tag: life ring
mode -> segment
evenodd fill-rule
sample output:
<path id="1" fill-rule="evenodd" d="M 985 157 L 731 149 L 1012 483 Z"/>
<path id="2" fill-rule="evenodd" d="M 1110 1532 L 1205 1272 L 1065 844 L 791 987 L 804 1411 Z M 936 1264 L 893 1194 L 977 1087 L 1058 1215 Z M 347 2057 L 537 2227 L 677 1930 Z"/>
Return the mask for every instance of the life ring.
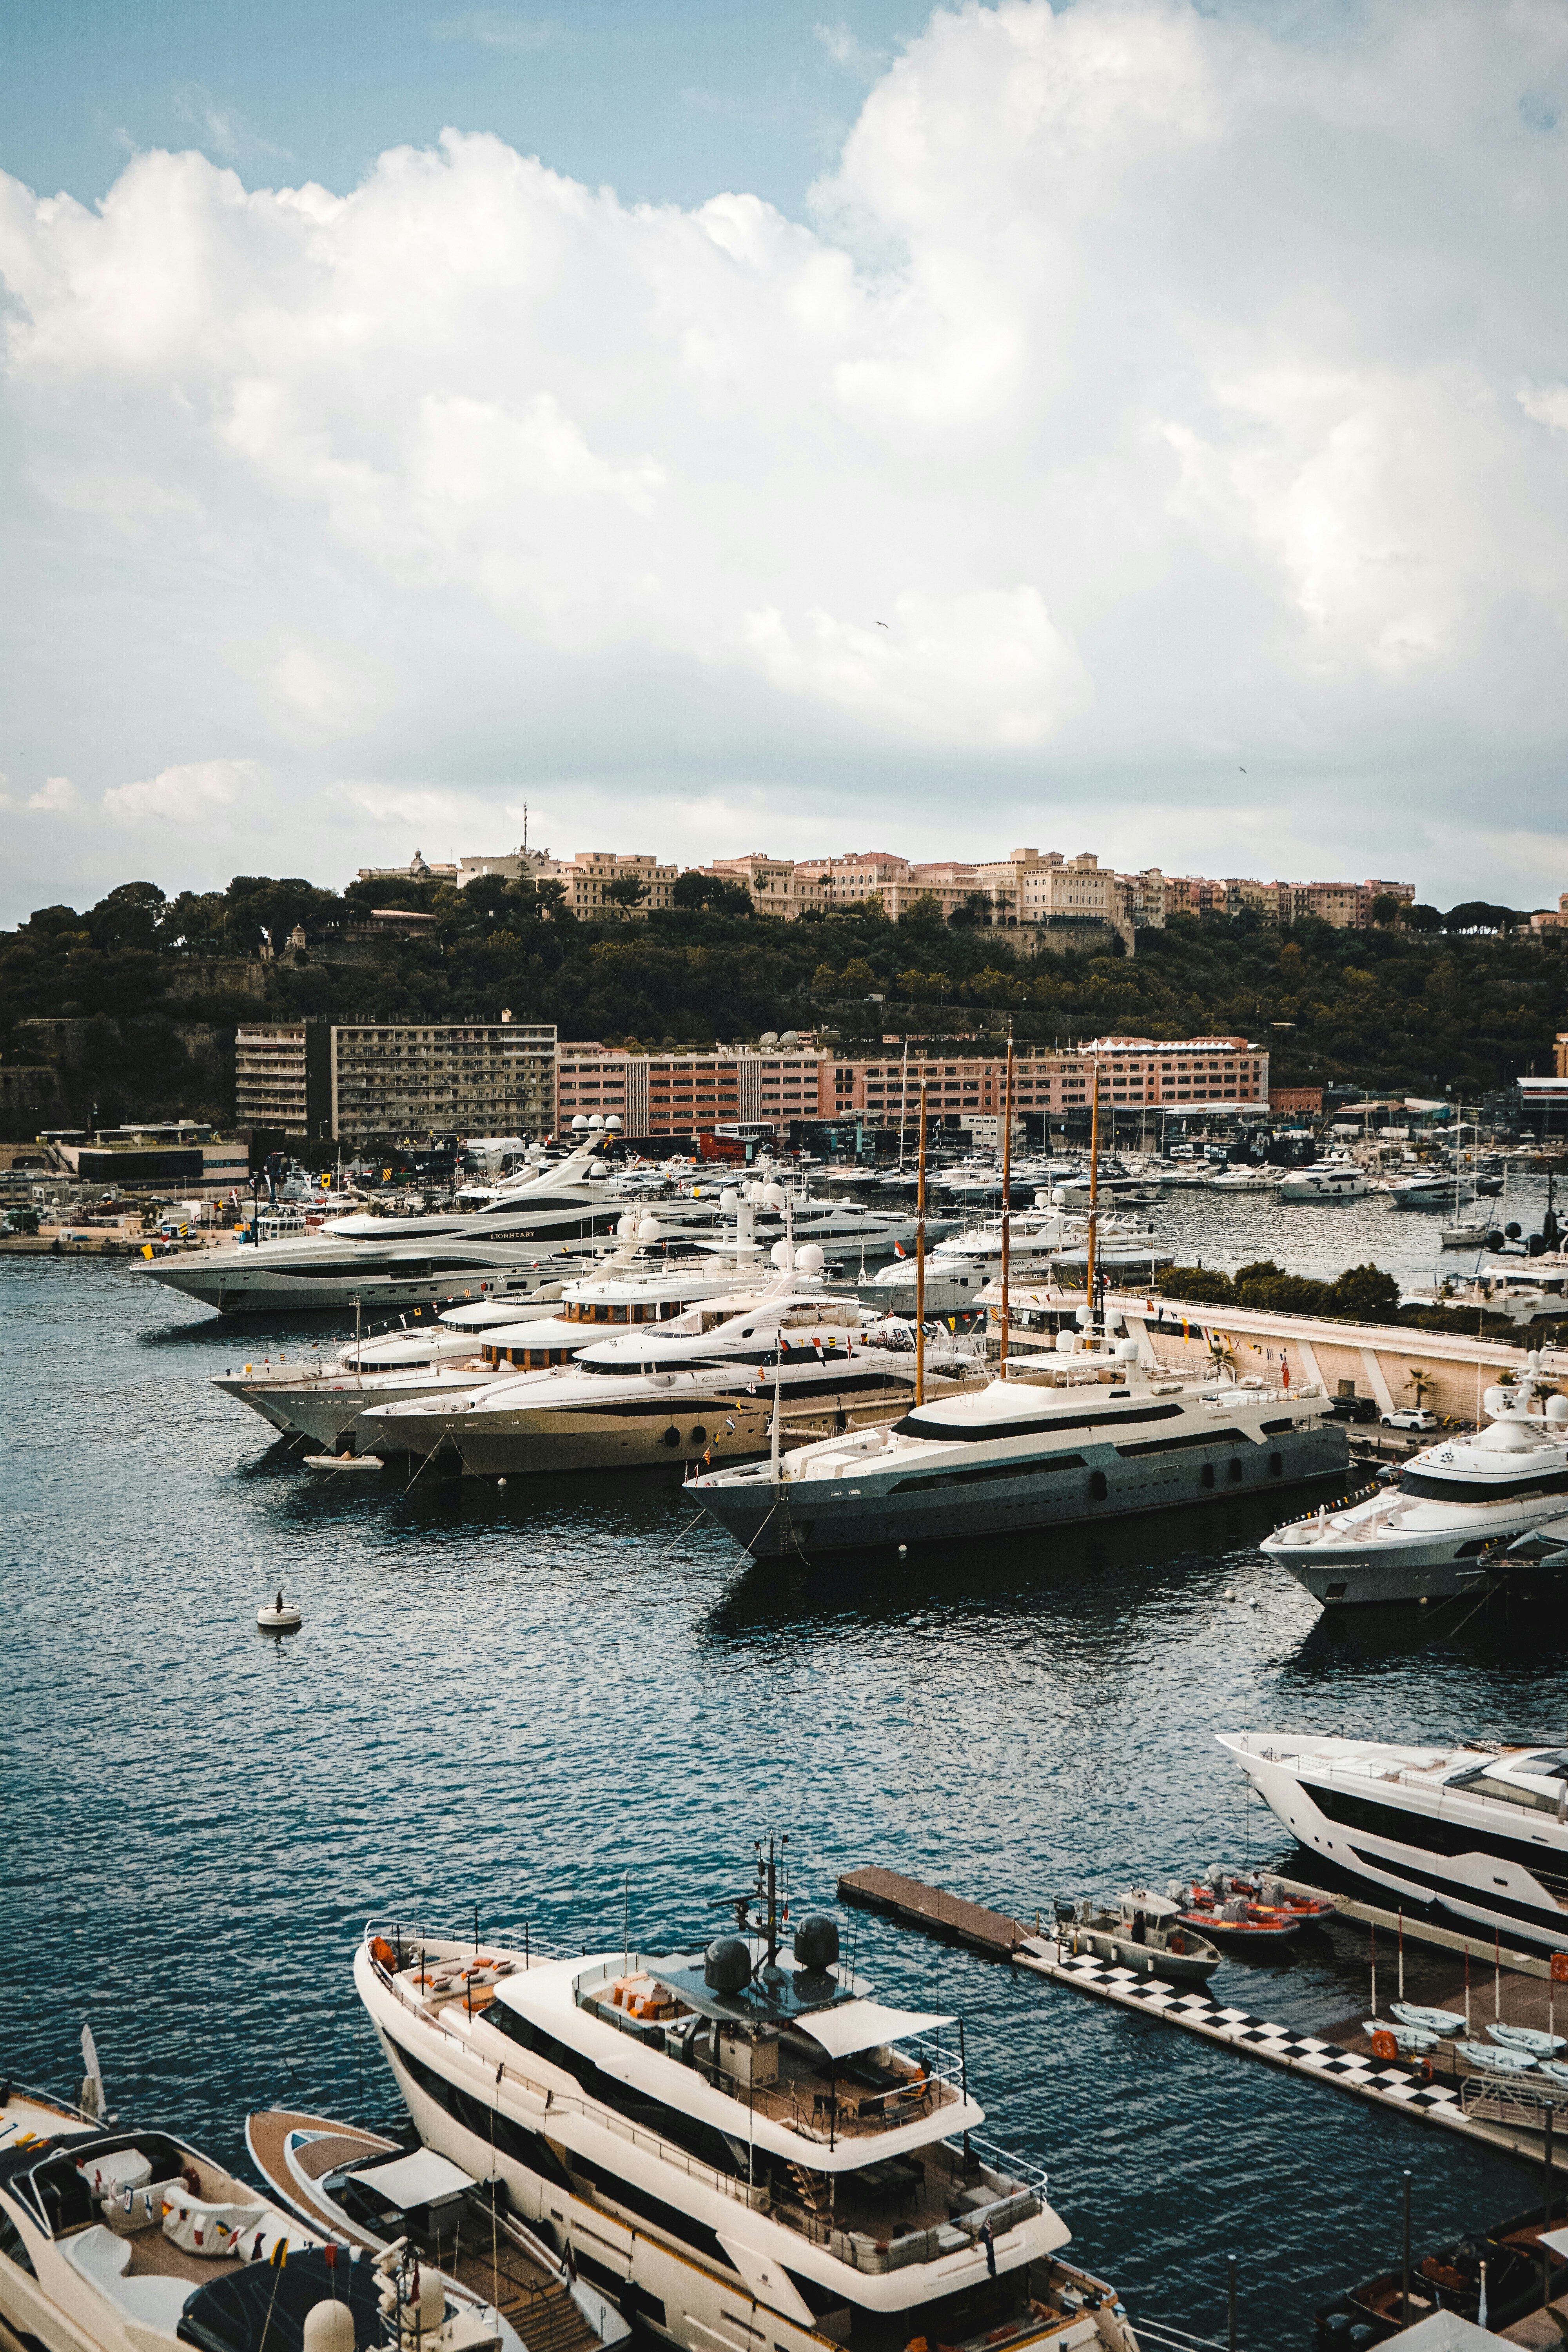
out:
<path id="1" fill-rule="evenodd" d="M 377 1936 L 371 1941 L 370 1953 L 373 1961 L 389 1975 L 395 1974 L 397 1969 L 397 1956 L 392 1945 L 384 1937 Z"/>
<path id="2" fill-rule="evenodd" d="M 1398 2056 L 1398 2047 L 1394 2035 L 1390 2032 L 1379 2029 L 1372 2034 L 1372 2049 L 1374 2055 L 1384 2061 L 1396 2060 Z"/>

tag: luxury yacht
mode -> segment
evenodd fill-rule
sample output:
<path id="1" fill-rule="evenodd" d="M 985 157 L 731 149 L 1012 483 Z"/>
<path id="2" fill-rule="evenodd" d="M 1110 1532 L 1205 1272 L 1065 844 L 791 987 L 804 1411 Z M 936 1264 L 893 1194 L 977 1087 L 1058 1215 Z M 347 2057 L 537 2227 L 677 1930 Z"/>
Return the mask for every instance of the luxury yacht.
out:
<path id="1" fill-rule="evenodd" d="M 1396 1210 L 1445 1210 L 1450 1205 L 1454 1189 L 1453 1178 L 1441 1173 L 1412 1175 L 1394 1181 L 1386 1188 L 1391 1207 Z"/>
<path id="2" fill-rule="evenodd" d="M 106 2129 L 105 2121 L 6 2084 L 0 2113 L 0 2340 L 41 2352 L 171 2352 L 178 2344 L 206 2352 L 255 2352 L 273 2317 L 279 2347 L 314 2342 L 324 2352 L 385 2345 L 390 2352 L 525 2352 L 521 2336 L 489 2303 L 394 2248 L 373 2260 L 321 2230 L 309 2229 L 187 2144 L 164 2131 Z M 353 2325 L 321 2339 L 307 2325 L 316 2305 L 330 2302 L 345 2306 Z"/>
<path id="3" fill-rule="evenodd" d="M 1325 1509 L 1278 1528 L 1261 1547 L 1321 1601 L 1331 1605 L 1422 1601 L 1483 1588 L 1489 1578 L 1489 1559 L 1509 1540 L 1562 1514 L 1568 1493 L 1568 1402 L 1532 1351 L 1521 1378 L 1511 1389 L 1489 1388 L 1482 1400 L 1489 1423 L 1472 1435 L 1447 1437 L 1407 1459 L 1392 1488 L 1380 1487 L 1342 1508 Z"/>
<path id="4" fill-rule="evenodd" d="M 447 1447 L 466 1473 L 479 1475 L 640 1466 L 682 1458 L 733 1458 L 767 1449 L 777 1425 L 781 1445 L 826 1429 L 879 1423 L 903 1412 L 915 1386 L 912 1348 L 907 1328 L 878 1322 L 856 1300 L 822 1296 L 810 1286 L 821 1270 L 820 1250 L 806 1244 L 793 1265 L 786 1259 L 771 1286 L 710 1299 L 674 1319 L 585 1348 L 572 1362 L 490 1381 L 464 1394 L 377 1406 L 363 1412 L 356 1426 L 360 1449 L 384 1457 L 432 1455 Z M 945 1335 L 931 1353 L 945 1393 L 976 1377 L 973 1354 Z"/>
<path id="5" fill-rule="evenodd" d="M 473 1295 L 481 1284 L 507 1280 L 524 1287 L 551 1256 L 578 1254 L 596 1237 L 612 1234 L 626 1206 L 585 1150 L 506 1192 L 507 1206 L 461 1216 L 404 1217 L 366 1213 L 333 1221 L 311 1235 L 228 1246 L 150 1262 L 139 1270 L 146 1276 L 226 1314 L 342 1308 L 359 1303 L 373 1313 L 452 1304 Z"/>
<path id="6" fill-rule="evenodd" d="M 1022 1377 L 996 1378 L 976 1393 L 924 1402 L 891 1426 L 807 1444 L 781 1463 L 717 1469 L 693 1477 L 686 1489 L 751 1550 L 792 1549 L 808 1555 L 1025 1530 L 1206 1501 L 1217 1494 L 1281 1486 L 1342 1470 L 1349 1456 L 1344 1426 L 1333 1421 L 1317 1387 L 1271 1390 L 1259 1383 L 1183 1382 L 1144 1366 L 1136 1339 L 1063 1330 L 1055 1360 L 1032 1360 Z"/>
<path id="7" fill-rule="evenodd" d="M 511 2210 L 618 2301 L 625 2317 L 690 2352 L 821 2352 L 825 2338 L 854 2352 L 900 2352 L 918 2337 L 933 2347 L 1136 2352 L 1136 2339 L 1111 2286 L 1064 2259 L 1070 2231 L 1048 2203 L 1045 2172 L 986 2141 L 952 2016 L 886 2007 L 840 1962 L 837 1925 L 821 1914 L 802 1918 L 786 1950 L 773 1904 L 753 1927 L 739 1897 L 740 1930 L 688 1951 L 589 1950 L 548 1958 L 536 1948 L 369 1930 L 354 1958 L 355 1985 L 421 2138 L 468 2173 L 500 2177 Z"/>
<path id="8" fill-rule="evenodd" d="M 493 1325 L 479 1334 L 452 1334 L 456 1353 L 423 1365 L 391 1366 L 367 1377 L 353 1368 L 314 1380 L 307 1377 L 289 1391 L 274 1384 L 265 1394 L 269 1413 L 287 1413 L 289 1426 L 333 1449 L 383 1451 L 366 1446 L 367 1416 L 396 1404 L 417 1402 L 441 1414 L 461 1399 L 523 1370 L 567 1363 L 618 1326 L 674 1325 L 699 1302 L 736 1296 L 737 1286 L 764 1271 L 759 1251 L 748 1245 L 721 1260 L 710 1255 L 656 1254 L 639 1236 L 593 1272 L 562 1285 L 558 1302 L 525 1322 Z M 633 1230 L 640 1236 L 659 1231 L 650 1219 Z"/>
<path id="9" fill-rule="evenodd" d="M 1289 1171 L 1279 1183 L 1278 1196 L 1282 1202 L 1322 1204 L 1363 1198 L 1370 1190 L 1364 1172 L 1352 1163 L 1314 1165 Z"/>
<path id="10" fill-rule="evenodd" d="M 1393 1746 L 1331 1737 L 1259 1731 L 1217 1737 L 1297 1841 L 1335 1864 L 1398 1895 L 1407 1907 L 1433 1906 L 1458 1925 L 1568 1951 L 1568 1750 L 1557 1744 L 1536 1746 L 1480 1740 L 1444 1747 Z"/>

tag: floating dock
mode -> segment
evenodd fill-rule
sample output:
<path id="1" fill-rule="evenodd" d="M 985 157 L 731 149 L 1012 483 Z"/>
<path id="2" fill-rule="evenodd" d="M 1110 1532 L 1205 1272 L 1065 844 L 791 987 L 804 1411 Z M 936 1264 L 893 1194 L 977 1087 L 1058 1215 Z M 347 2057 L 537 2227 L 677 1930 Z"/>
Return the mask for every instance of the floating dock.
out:
<path id="1" fill-rule="evenodd" d="M 1540 2163 L 1546 2110 L 1554 2114 L 1553 2166 L 1568 2172 L 1568 2094 L 1468 2067 L 1448 2042 L 1438 2046 L 1434 2063 L 1380 2058 L 1373 2052 L 1359 2018 L 1317 2034 L 1258 2017 L 1202 1990 L 1189 1989 L 1073 1948 L 1070 1927 L 1033 1930 L 1005 1913 L 969 1902 L 942 1889 L 876 1867 L 841 1875 L 838 1898 L 1061 1985 L 1409 2116 Z M 1528 2017 L 1513 2016 L 1510 2022 L 1544 2022 L 1549 1967 L 1538 1955 L 1489 1949 L 1450 1931 L 1405 1919 L 1403 1933 L 1414 1940 L 1470 1954 L 1479 1969 L 1476 2021 L 1479 2039 L 1493 1998 L 1485 1990 L 1499 1959 L 1512 1979 L 1529 1979 Z M 1335 1894 L 1336 1916 L 1396 1931 L 1398 1916 Z M 1291 1881 L 1280 1882 L 1294 1892 L 1323 1894 Z M 1564 2031 L 1568 2031 L 1568 1986 L 1563 1986 Z"/>

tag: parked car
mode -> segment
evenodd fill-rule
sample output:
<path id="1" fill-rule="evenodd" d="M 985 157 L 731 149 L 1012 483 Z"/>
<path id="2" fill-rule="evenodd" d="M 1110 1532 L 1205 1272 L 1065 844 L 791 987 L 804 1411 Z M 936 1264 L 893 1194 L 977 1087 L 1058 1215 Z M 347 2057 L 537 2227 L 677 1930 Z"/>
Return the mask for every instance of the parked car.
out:
<path id="1" fill-rule="evenodd" d="M 1436 1430 L 1440 1425 L 1437 1415 L 1423 1408 L 1404 1408 L 1381 1416 L 1382 1426 L 1388 1428 L 1425 1433 Z"/>
<path id="2" fill-rule="evenodd" d="M 1331 1411 L 1333 1416 L 1355 1423 L 1373 1422 L 1377 1417 L 1377 1409 L 1373 1400 L 1352 1395 L 1342 1395 L 1331 1400 Z"/>

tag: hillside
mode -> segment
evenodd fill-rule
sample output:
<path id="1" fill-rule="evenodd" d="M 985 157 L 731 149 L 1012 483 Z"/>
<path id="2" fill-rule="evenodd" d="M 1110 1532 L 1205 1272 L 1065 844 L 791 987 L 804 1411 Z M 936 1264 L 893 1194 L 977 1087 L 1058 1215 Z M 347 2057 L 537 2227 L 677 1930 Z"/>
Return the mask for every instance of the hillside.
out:
<path id="1" fill-rule="evenodd" d="M 907 1031 L 937 1038 L 1013 1024 L 1020 1044 L 1063 1044 L 1110 1032 L 1171 1037 L 1242 1032 L 1269 1046 L 1275 1084 L 1342 1082 L 1376 1092 L 1479 1095 L 1531 1069 L 1550 1070 L 1555 1032 L 1568 1026 L 1568 961 L 1558 940 L 1466 930 L 1341 932 L 1313 922 L 1273 932 L 1246 915 L 1228 924 L 1184 919 L 1138 937 L 1137 954 L 1019 958 L 1003 930 L 952 921 L 919 908 L 895 925 L 873 904 L 787 925 L 753 915 L 740 890 L 683 877 L 684 906 L 636 921 L 623 909 L 603 923 L 575 922 L 542 889 L 486 879 L 461 892 L 435 884 L 354 885 L 342 896 L 297 879 L 237 877 L 226 892 L 168 898 L 153 883 L 128 883 L 86 911 L 52 906 L 0 938 L 0 1054 L 9 1062 L 58 1058 L 67 1097 L 61 1118 L 142 1117 L 232 1114 L 232 1030 L 237 1020 L 315 1014 L 341 1020 L 494 1018 L 500 1009 L 555 1023 L 562 1035 L 666 1049 L 756 1035 L 764 1028 L 813 1027 L 844 1044 Z M 363 936 L 370 906 L 402 906 L 436 918 L 417 940 Z M 258 962 L 268 940 L 284 943 L 300 925 L 308 946 Z"/>

